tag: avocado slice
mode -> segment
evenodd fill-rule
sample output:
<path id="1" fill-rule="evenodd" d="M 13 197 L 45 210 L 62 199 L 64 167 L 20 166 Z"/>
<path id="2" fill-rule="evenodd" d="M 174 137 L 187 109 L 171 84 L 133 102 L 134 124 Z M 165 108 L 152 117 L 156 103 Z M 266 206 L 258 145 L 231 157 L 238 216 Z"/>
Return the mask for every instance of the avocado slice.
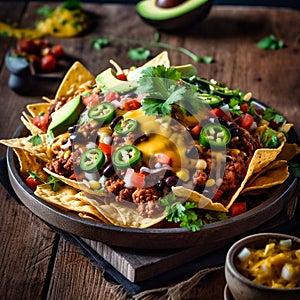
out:
<path id="1" fill-rule="evenodd" d="M 68 102 L 59 109 L 51 114 L 52 120 L 48 128 L 47 133 L 47 134 L 52 133 L 54 137 L 58 136 L 58 135 L 66 132 L 68 128 L 76 123 L 80 117 L 81 114 L 85 108 L 80 95 L 79 95 L 74 98 Z"/>
<path id="2" fill-rule="evenodd" d="M 126 93 L 138 87 L 138 83 L 137 82 L 133 80 L 127 81 L 120 80 L 116 77 L 116 73 L 113 69 L 109 68 L 98 75 L 97 74 L 96 81 L 97 87 L 104 91 L 110 90 L 113 91 L 120 93 Z"/>
<path id="3" fill-rule="evenodd" d="M 177 71 L 181 72 L 183 78 L 184 77 L 189 77 L 197 75 L 198 72 L 197 71 L 196 67 L 191 64 L 187 64 L 185 65 L 173 66 Z"/>
<path id="4" fill-rule="evenodd" d="M 144 21 L 153 26 L 159 29 L 164 30 L 174 30 L 189 26 L 193 23 L 202 21 L 208 14 L 213 4 L 213 0 L 187 0 L 177 5 L 170 7 L 159 7 L 156 0 L 144 0 L 139 2 L 136 6 L 136 10 L 139 15 Z"/>

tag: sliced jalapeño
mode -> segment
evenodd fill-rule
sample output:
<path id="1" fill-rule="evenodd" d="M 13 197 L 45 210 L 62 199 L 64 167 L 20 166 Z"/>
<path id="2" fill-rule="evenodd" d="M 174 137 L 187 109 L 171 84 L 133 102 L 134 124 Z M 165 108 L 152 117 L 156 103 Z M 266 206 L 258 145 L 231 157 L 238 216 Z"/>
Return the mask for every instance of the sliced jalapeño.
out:
<path id="1" fill-rule="evenodd" d="M 225 146 L 230 142 L 231 136 L 231 135 L 228 129 L 224 125 L 218 124 L 209 124 L 205 126 L 204 126 L 201 131 L 200 133 L 199 140 L 200 145 L 207 147 L 221 147 Z"/>
<path id="2" fill-rule="evenodd" d="M 80 168 L 84 171 L 90 173 L 92 173 L 96 171 L 101 168 L 105 161 L 105 156 L 102 151 L 98 148 L 93 148 L 86 150 L 82 155 L 80 161 Z"/>
<path id="3" fill-rule="evenodd" d="M 88 117 L 100 123 L 107 123 L 111 122 L 115 115 L 115 109 L 113 105 L 111 103 L 107 102 L 102 102 L 100 103 L 99 103 L 90 108 L 88 112 Z"/>
<path id="4" fill-rule="evenodd" d="M 222 102 L 223 101 L 221 97 L 217 95 L 205 94 L 200 94 L 200 99 L 213 108 L 214 108 L 220 105 Z"/>
<path id="5" fill-rule="evenodd" d="M 127 135 L 129 133 L 133 132 L 137 129 L 138 125 L 138 123 L 135 119 L 128 118 L 120 120 L 118 124 L 116 125 L 114 129 L 116 134 L 123 136 Z"/>
<path id="6" fill-rule="evenodd" d="M 127 169 L 127 168 L 136 166 L 141 160 L 142 156 L 141 152 L 136 146 L 132 145 L 126 145 L 119 147 L 114 153 L 112 159 L 112 161 L 116 169 L 123 170 Z"/>

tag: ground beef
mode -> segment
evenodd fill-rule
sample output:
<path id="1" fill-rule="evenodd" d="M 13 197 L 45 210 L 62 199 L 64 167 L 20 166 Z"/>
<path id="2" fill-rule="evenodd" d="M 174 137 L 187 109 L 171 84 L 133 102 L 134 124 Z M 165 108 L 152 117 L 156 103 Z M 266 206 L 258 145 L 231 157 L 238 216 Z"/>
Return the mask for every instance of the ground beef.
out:
<path id="1" fill-rule="evenodd" d="M 135 190 L 134 188 L 125 188 L 120 190 L 118 196 L 116 198 L 117 201 L 126 200 L 124 201 L 132 202 L 132 195 Z"/>
<path id="2" fill-rule="evenodd" d="M 124 188 L 125 184 L 124 180 L 123 180 L 117 176 L 114 177 L 109 179 L 105 182 L 105 189 L 109 192 L 117 196 L 119 195 L 120 191 Z"/>
<path id="3" fill-rule="evenodd" d="M 136 203 L 144 203 L 150 201 L 157 201 L 160 196 L 161 198 L 161 194 L 162 192 L 155 187 L 152 187 L 148 188 L 140 188 L 136 189 L 132 195 L 133 202 Z"/>
<path id="4" fill-rule="evenodd" d="M 156 214 L 163 211 L 164 209 L 164 208 L 158 205 L 157 201 L 152 200 L 145 203 L 138 203 L 138 214 L 145 218 L 149 218 L 153 217 Z"/>
<path id="5" fill-rule="evenodd" d="M 208 178 L 207 174 L 203 171 L 205 170 L 196 170 L 196 171 L 193 176 L 193 184 L 196 185 L 201 186 L 205 185 L 206 182 Z"/>
<path id="6" fill-rule="evenodd" d="M 99 129 L 99 124 L 95 121 L 89 121 L 85 123 L 78 129 L 78 133 L 79 131 L 85 139 L 89 141 L 96 142 L 98 129 Z"/>
<path id="7" fill-rule="evenodd" d="M 68 158 L 59 157 L 61 158 L 55 158 L 46 164 L 46 168 L 52 172 L 56 173 L 57 174 L 68 178 L 69 177 L 74 173 L 73 159 L 73 155 L 72 152 Z"/>

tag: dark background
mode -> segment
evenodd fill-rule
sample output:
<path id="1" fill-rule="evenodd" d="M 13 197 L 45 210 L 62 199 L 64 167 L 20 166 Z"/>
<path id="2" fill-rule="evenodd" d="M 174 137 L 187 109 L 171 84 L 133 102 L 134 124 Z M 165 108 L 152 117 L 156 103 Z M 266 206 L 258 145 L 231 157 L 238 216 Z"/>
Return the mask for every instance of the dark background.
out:
<path id="1" fill-rule="evenodd" d="M 291 8 L 300 9 L 300 0 L 216 0 L 214 1 L 215 5 L 240 5 L 261 6 L 274 6 L 287 7 Z M 138 0 L 122 0 L 124 1 L 118 0 L 82 0 L 79 2 L 108 3 L 121 3 L 135 4 L 140 1 Z M 54 0 L 52 1 L 46 1 L 49 2 L 63 2 L 63 0 Z M 9 0 L 0 0 L 0 2 L 6 2 Z M 19 0 L 19 2 L 30 2 L 28 1 L 21 1 Z"/>

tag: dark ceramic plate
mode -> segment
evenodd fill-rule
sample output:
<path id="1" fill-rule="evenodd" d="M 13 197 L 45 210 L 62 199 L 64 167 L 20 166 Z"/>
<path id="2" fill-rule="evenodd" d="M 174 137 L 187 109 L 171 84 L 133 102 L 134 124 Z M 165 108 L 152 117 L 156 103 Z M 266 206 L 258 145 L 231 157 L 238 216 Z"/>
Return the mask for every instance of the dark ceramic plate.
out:
<path id="1" fill-rule="evenodd" d="M 60 229 L 78 236 L 102 242 L 109 245 L 133 248 L 148 249 L 171 249 L 191 247 L 193 246 L 206 247 L 210 245 L 219 245 L 220 247 L 231 239 L 244 234 L 266 223 L 280 213 L 285 212 L 296 200 L 299 185 L 299 181 L 296 177 L 291 176 L 281 185 L 274 188 L 266 194 L 256 194 L 255 198 L 261 198 L 262 203 L 243 214 L 229 219 L 204 226 L 199 232 L 192 232 L 182 228 L 159 228 L 137 229 L 104 224 L 81 218 L 75 214 L 63 211 L 36 197 L 33 193 L 22 180 L 19 174 L 19 165 L 13 150 L 9 148 L 7 151 L 7 159 L 9 179 L 17 195 L 25 206 L 44 221 Z M 28 134 L 27 130 L 22 126 L 16 132 L 14 137 L 21 137 Z M 297 134 L 292 130 L 290 137 L 295 140 L 299 140 Z"/>

